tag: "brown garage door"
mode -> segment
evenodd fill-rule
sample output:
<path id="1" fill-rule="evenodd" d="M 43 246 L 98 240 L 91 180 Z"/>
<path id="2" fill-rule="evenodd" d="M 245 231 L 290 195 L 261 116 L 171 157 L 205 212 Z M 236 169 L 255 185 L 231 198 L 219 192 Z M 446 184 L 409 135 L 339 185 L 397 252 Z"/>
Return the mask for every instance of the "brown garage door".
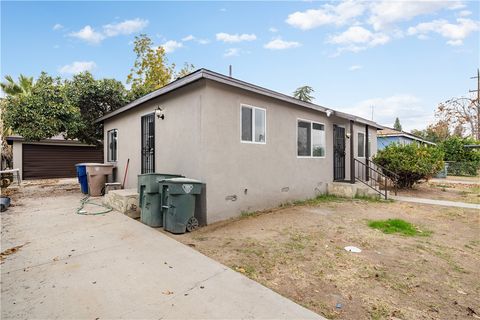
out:
<path id="1" fill-rule="evenodd" d="M 98 162 L 103 163 L 103 149 L 94 147 L 68 146 L 45 145 L 23 144 L 23 179 L 63 178 L 72 177 L 76 177 L 76 173 L 75 164 L 85 162 Z"/>

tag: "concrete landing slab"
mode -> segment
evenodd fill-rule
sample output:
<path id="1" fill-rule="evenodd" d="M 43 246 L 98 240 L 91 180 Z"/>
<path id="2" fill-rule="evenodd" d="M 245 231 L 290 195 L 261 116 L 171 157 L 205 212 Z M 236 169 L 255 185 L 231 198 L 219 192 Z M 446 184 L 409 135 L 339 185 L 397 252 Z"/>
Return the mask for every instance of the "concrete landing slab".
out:
<path id="1" fill-rule="evenodd" d="M 125 189 L 121 190 L 111 190 L 105 195 L 103 199 L 103 203 L 108 206 L 119 212 L 123 213 L 131 218 L 140 218 L 139 195 L 136 189 Z"/>
<path id="2" fill-rule="evenodd" d="M 1 267 L 1 319 L 23 319 L 27 318 L 46 319 L 173 319 L 323 319 L 322 317 L 287 299 L 223 265 L 155 230 L 118 212 L 113 211 L 104 215 L 86 216 L 74 214 L 83 195 L 72 193 L 61 195 L 23 198 L 13 207 L 2 215 L 2 251 L 17 245 L 24 245 L 17 252 L 6 257 Z"/>

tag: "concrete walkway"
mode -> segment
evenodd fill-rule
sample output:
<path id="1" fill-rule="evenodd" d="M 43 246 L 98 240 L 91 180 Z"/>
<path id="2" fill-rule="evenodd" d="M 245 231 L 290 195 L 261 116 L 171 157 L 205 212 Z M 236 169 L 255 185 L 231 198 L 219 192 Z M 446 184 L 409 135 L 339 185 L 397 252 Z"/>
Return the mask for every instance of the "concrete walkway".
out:
<path id="1" fill-rule="evenodd" d="M 167 318 L 202 319 L 324 319 L 318 315 L 287 299 L 238 273 L 157 231 L 116 212 L 95 216 L 85 216 L 74 214 L 82 195 L 73 192 L 66 194 L 53 194 L 36 197 L 24 197 L 16 206 L 1 214 L 2 220 L 2 251 L 20 245 L 24 245 L 17 252 L 7 256 L 1 267 L 1 319 L 127 319 L 163 319 Z"/>
<path id="2" fill-rule="evenodd" d="M 444 184 L 454 184 L 473 185 L 480 185 L 480 178 L 475 180 L 471 179 L 467 180 L 466 178 L 465 180 L 459 179 L 442 179 L 434 178 L 429 180 L 429 182 L 433 183 Z"/>
<path id="3" fill-rule="evenodd" d="M 480 209 L 480 205 L 476 204 L 460 202 L 451 201 L 439 200 L 420 198 L 413 197 L 397 196 L 391 195 L 390 198 L 399 201 L 418 203 L 425 204 L 436 205 L 452 207 L 455 207 L 471 209 Z"/>

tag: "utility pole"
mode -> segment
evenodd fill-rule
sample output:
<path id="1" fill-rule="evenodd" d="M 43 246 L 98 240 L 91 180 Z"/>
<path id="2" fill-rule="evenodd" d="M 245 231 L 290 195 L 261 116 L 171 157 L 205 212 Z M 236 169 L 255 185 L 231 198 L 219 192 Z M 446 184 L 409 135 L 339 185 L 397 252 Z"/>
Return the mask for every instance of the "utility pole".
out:
<path id="1" fill-rule="evenodd" d="M 470 78 L 473 79 L 477 79 L 477 90 L 469 90 L 469 92 L 477 92 L 476 104 L 477 112 L 477 129 L 476 136 L 477 140 L 480 140 L 480 71 L 477 67 L 477 76 L 473 77 Z M 475 100 L 472 101 L 472 102 L 473 103 Z"/>

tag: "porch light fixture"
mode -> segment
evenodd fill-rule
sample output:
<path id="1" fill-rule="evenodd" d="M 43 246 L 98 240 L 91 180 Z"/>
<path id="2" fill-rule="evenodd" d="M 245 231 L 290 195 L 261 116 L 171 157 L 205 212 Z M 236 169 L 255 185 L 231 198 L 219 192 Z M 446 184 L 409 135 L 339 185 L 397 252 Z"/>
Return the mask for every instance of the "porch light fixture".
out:
<path id="1" fill-rule="evenodd" d="M 159 105 L 154 111 L 157 118 L 160 119 L 164 120 L 165 118 L 165 113 L 164 109 L 162 109 Z"/>

